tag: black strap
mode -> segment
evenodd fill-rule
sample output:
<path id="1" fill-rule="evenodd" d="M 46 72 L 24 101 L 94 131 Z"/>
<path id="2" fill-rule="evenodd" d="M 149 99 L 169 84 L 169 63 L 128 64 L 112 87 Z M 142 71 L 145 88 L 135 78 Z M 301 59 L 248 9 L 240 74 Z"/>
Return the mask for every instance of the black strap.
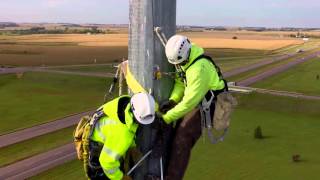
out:
<path id="1" fill-rule="evenodd" d="M 222 92 L 226 90 L 227 91 L 228 91 L 228 87 L 227 82 L 223 77 L 222 73 L 219 67 L 220 66 L 217 66 L 211 57 L 207 55 L 203 54 L 202 54 L 196 58 L 188 67 L 185 71 L 196 62 L 203 58 L 209 60 L 214 66 L 216 70 L 219 77 L 219 79 L 224 81 L 225 88 L 221 90 L 216 90 L 215 95 L 220 93 L 220 91 Z M 186 79 L 185 74 L 184 75 L 180 75 L 180 77 L 182 77 L 185 81 L 186 83 Z"/>
<path id="2" fill-rule="evenodd" d="M 124 96 L 125 97 L 121 97 L 118 102 L 118 106 L 117 109 L 118 107 L 117 113 L 118 117 L 121 122 L 121 123 L 126 124 L 125 119 L 125 110 L 130 101 L 130 97 Z"/>
<path id="3" fill-rule="evenodd" d="M 214 66 L 217 71 L 218 75 L 219 76 L 221 80 L 223 80 L 223 76 L 219 67 L 220 66 L 217 66 L 211 57 L 207 55 L 203 54 L 199 56 L 189 65 L 188 69 L 191 65 L 192 65 L 199 60 L 203 58 L 209 60 Z"/>

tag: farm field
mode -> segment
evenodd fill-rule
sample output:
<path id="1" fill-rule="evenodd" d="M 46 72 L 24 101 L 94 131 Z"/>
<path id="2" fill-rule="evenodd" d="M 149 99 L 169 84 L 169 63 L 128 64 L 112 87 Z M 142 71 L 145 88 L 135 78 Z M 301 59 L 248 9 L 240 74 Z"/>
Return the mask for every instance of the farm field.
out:
<path id="1" fill-rule="evenodd" d="M 293 45 L 277 49 L 272 51 L 274 53 L 294 53 L 300 50 L 304 51 L 319 47 L 320 47 L 320 41 L 318 40 L 311 40 L 307 42 L 302 43 L 304 44 Z"/>
<path id="2" fill-rule="evenodd" d="M 320 121 L 318 121 L 320 104 L 319 101 L 304 100 L 291 98 L 257 94 L 251 94 L 238 96 L 239 105 L 233 115 L 231 128 L 224 142 L 216 145 L 211 145 L 207 140 L 205 143 L 200 139 L 193 150 L 192 156 L 185 179 L 202 179 L 206 180 L 217 179 L 232 180 L 236 179 L 253 180 L 259 179 L 292 180 L 306 179 L 307 180 L 316 179 L 318 170 L 320 167 L 320 159 L 318 155 L 320 148 L 320 143 L 317 139 L 320 125 Z M 74 179 L 84 179 L 81 162 L 75 160 L 58 167 L 45 172 L 31 179 L 65 179 L 66 177 Z M 261 126 L 262 132 L 265 138 L 261 139 L 254 139 L 254 131 L 257 126 Z M 292 162 L 292 155 L 299 154 L 302 160 L 298 162 Z"/>
<path id="3" fill-rule="evenodd" d="M 0 154 L 4 155 L 0 157 L 0 167 L 10 164 L 15 162 L 32 156 L 52 149 L 63 145 L 72 142 L 73 139 L 72 134 L 75 128 L 75 126 L 63 129 L 44 135 L 40 136 L 24 141 L 20 143 L 14 144 L 6 147 L 0 148 Z"/>
<path id="4" fill-rule="evenodd" d="M 233 31 L 228 31 L 224 32 L 184 32 L 178 33 L 188 36 L 191 40 L 200 45 L 204 47 L 211 48 L 239 48 L 239 42 L 246 43 L 246 47 L 240 46 L 240 48 L 253 49 L 276 49 L 285 46 L 293 44 L 298 44 L 303 42 L 302 40 L 298 40 L 293 38 L 285 37 L 286 33 L 280 32 L 274 32 L 274 34 L 268 34 L 260 32 L 253 32 L 245 31 L 247 32 Z M 83 46 L 128 46 L 128 34 L 118 34 L 89 35 L 77 34 L 49 35 L 34 35 L 18 36 L 14 36 L 13 39 L 10 36 L 2 36 L 1 40 L 5 42 L 10 42 L 11 38 L 14 42 L 29 43 L 51 43 L 55 42 L 62 43 L 74 43 Z M 231 39 L 236 36 L 238 39 L 236 40 Z M 252 47 L 254 48 L 247 48 Z"/>
<path id="5" fill-rule="evenodd" d="M 107 63 L 120 61 L 123 57 L 127 57 L 127 47 L 91 47 L 72 45 L 60 45 L 59 43 L 55 43 L 48 45 L 41 43 L 37 43 L 30 45 L 26 44 L 22 45 L 21 44 L 11 45 L 4 45 L 0 43 L 0 65 L 28 66 L 45 66 L 60 65 L 83 64 Z"/>
<path id="6" fill-rule="evenodd" d="M 319 168 L 320 159 L 316 157 L 316 150 L 311 148 L 314 144 L 319 150 L 320 144 L 315 141 L 319 123 L 316 119 L 319 115 L 320 102 L 264 95 L 253 94 L 239 96 L 240 105 L 235 112 L 233 118 L 232 129 L 226 141 L 218 145 L 211 145 L 207 142 L 199 141 L 194 150 L 191 163 L 185 179 L 290 179 L 301 177 L 314 178 L 315 169 Z M 111 82 L 111 79 L 47 73 L 25 73 L 21 79 L 17 79 L 16 75 L 6 75 L 0 76 L 0 93 L 5 101 L 0 102 L 0 113 L 4 115 L 4 120 L 0 121 L 0 134 L 6 133 L 54 120 L 69 114 L 89 110 L 101 105 L 106 88 L 106 84 Z M 110 64 L 120 62 L 122 58 L 127 57 L 127 34 L 109 34 L 105 35 L 41 35 L 19 36 L 0 36 L 0 65 L 29 66 L 49 66 L 48 69 L 82 72 L 112 72 L 116 70 Z M 208 55 L 212 56 L 224 72 L 259 62 L 266 59 L 289 53 L 295 53 L 300 49 L 306 50 L 319 47 L 320 41 L 311 41 L 304 43 L 299 39 L 285 37 L 285 33 L 274 32 L 269 34 L 253 32 L 216 33 L 208 32 L 183 32 L 194 42 L 204 47 Z M 71 141 L 72 127 L 61 130 L 0 149 L 4 154 L 17 152 L 17 156 L 3 158 L 1 166 L 43 152 Z M 72 161 L 34 177 L 36 179 L 63 179 L 67 177 L 71 179 L 84 179 L 81 162 L 77 161 Z M 294 58 L 292 58 L 268 65 L 229 79 L 233 80 L 243 79 L 288 62 Z M 253 133 L 256 126 L 261 126 L 266 139 L 258 140 L 253 139 Z M 301 154 L 302 161 L 294 164 L 291 158 L 294 153 Z M 297 71 L 303 71 L 307 69 L 311 71 L 306 77 L 320 67 L 311 65 Z M 28 152 L 19 152 L 17 151 L 33 144 L 35 150 Z M 319 91 L 317 84 L 312 84 L 312 93 Z M 293 79 L 282 78 L 289 81 L 287 85 L 293 83 L 295 77 L 289 76 Z M 296 57 L 304 56 L 311 52 L 301 52 Z M 42 147 L 38 145 L 48 141 L 48 147 Z M 265 86 L 271 83 L 281 82 L 281 78 L 274 82 L 266 82 Z M 210 168 L 206 166 L 199 167 L 199 164 L 210 164 Z M 303 141 L 304 137 L 312 140 L 307 142 Z M 85 66 L 58 66 L 61 65 L 80 65 Z M 301 126 L 303 131 L 296 132 Z M 252 165 L 246 167 L 246 162 Z M 230 167 L 231 172 L 224 167 Z M 272 178 L 276 173 L 278 177 Z M 238 39 L 232 39 L 235 35 Z M 55 143 L 54 138 L 59 139 Z M 277 172 L 280 168 L 281 172 Z"/>
<path id="7" fill-rule="evenodd" d="M 320 75 L 319 71 L 320 67 L 320 58 L 315 58 L 302 64 L 292 68 L 289 70 L 274 76 L 268 78 L 262 81 L 253 84 L 254 87 L 270 89 L 287 91 L 298 92 L 310 95 L 320 95 Z"/>
<path id="8" fill-rule="evenodd" d="M 123 57 L 127 57 L 128 35 L 124 34 L 89 35 L 80 35 L 72 34 L 70 35 L 35 35 L 13 36 L 0 36 L 0 65 L 31 66 L 42 66 L 61 65 L 80 64 L 107 63 L 120 61 Z M 195 32 L 191 33 L 185 33 L 194 42 L 207 49 L 217 49 L 215 52 L 223 51 L 220 53 L 215 53 L 216 58 L 223 57 L 232 57 L 233 51 L 230 49 L 236 49 L 243 54 L 247 51 L 261 50 L 260 52 L 273 50 L 304 43 L 300 39 L 282 38 L 256 33 L 248 35 L 243 35 L 236 32 L 224 35 L 223 33 L 218 33 Z M 235 40 L 232 38 L 235 34 L 239 38 Z M 232 52 L 229 54 L 224 52 Z M 259 54 L 259 56 L 263 55 L 265 54 Z"/>
<path id="9" fill-rule="evenodd" d="M 16 130 L 25 128 L 64 117 L 64 116 L 89 110 L 98 107 L 103 101 L 106 86 L 111 80 L 106 78 L 88 77 L 72 75 L 66 75 L 46 73 L 38 73 L 33 72 L 29 73 L 25 73 L 21 79 L 18 79 L 15 74 L 0 76 L 0 99 L 1 97 L 0 108 L 1 117 L 0 126 L 0 134 L 8 133 Z"/>
<path id="10" fill-rule="evenodd" d="M 259 50 L 241 49 L 213 49 L 209 48 L 211 49 L 205 49 L 206 54 L 207 54 L 213 57 L 216 62 L 220 67 L 223 71 L 228 71 L 239 67 L 248 65 L 256 63 L 261 61 L 266 58 L 271 57 L 272 57 L 273 53 L 272 55 L 270 51 Z M 88 72 L 110 72 L 114 73 L 116 68 L 112 67 L 112 64 L 108 65 L 96 65 L 90 64 L 92 65 L 84 66 L 86 65 L 81 66 L 77 66 L 53 67 L 49 68 L 51 69 L 67 71 Z"/>

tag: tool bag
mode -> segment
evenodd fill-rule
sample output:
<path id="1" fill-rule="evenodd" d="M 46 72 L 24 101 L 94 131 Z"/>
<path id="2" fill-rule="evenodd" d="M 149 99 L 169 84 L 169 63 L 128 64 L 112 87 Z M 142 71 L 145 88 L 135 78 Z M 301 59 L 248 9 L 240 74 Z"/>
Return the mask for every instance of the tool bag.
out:
<path id="1" fill-rule="evenodd" d="M 105 115 L 102 109 L 102 107 L 95 112 L 93 116 L 85 116 L 81 118 L 74 132 L 74 141 L 77 154 L 79 160 L 84 161 L 89 157 L 89 144 L 90 138 L 93 132 L 94 128 L 95 125 L 100 118 Z"/>
<path id="2" fill-rule="evenodd" d="M 214 66 L 216 70 L 220 80 L 224 80 L 225 87 L 224 89 L 215 91 L 211 90 L 208 92 L 200 104 L 200 110 L 202 122 L 203 131 L 207 128 L 208 135 L 212 143 L 216 143 L 219 141 L 223 141 L 224 137 L 228 130 L 229 124 L 230 126 L 231 115 L 234 108 L 237 104 L 236 100 L 231 94 L 228 90 L 228 86 L 226 81 L 224 79 L 221 71 L 219 67 L 215 63 L 211 57 L 203 54 L 198 57 L 194 60 L 192 64 L 199 60 L 203 58 L 209 60 Z M 215 138 L 212 132 L 213 129 L 217 131 L 223 131 L 223 133 L 219 138 Z M 211 106 L 214 106 L 214 113 L 211 112 L 212 109 Z"/>
<path id="3" fill-rule="evenodd" d="M 231 116 L 232 113 L 234 108 L 237 104 L 237 103 L 236 99 L 232 96 L 230 92 L 226 91 L 218 94 L 216 98 L 214 114 L 213 119 L 213 127 L 218 131 L 224 130 L 228 128 L 230 124 Z"/>
<path id="4" fill-rule="evenodd" d="M 105 177 L 104 173 L 100 165 L 99 160 L 100 153 L 103 146 L 103 144 L 97 142 L 91 141 L 90 142 L 90 138 L 92 135 L 95 125 L 100 118 L 105 115 L 103 112 L 102 108 L 100 108 L 92 115 L 94 116 L 85 116 L 81 118 L 74 132 L 74 142 L 77 154 L 78 159 L 82 161 L 83 161 L 85 174 L 86 174 L 89 179 L 95 179 L 95 178 L 104 176 Z"/>
<path id="5" fill-rule="evenodd" d="M 84 141 L 86 141 L 86 137 L 88 136 L 90 130 L 89 123 L 91 118 L 89 116 L 85 116 L 81 118 L 73 134 L 75 147 L 76 149 L 78 159 L 82 161 L 84 160 L 83 155 L 85 150 L 84 145 Z"/>

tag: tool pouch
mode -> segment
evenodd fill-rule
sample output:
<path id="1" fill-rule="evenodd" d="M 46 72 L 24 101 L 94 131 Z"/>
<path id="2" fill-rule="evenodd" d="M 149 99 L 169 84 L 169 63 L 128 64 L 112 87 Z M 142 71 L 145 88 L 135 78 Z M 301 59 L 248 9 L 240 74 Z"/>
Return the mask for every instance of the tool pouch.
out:
<path id="1" fill-rule="evenodd" d="M 220 131 L 221 130 L 227 129 L 229 126 L 231 118 L 230 117 L 232 112 L 234 108 L 237 104 L 237 100 L 232 96 L 230 92 L 226 91 L 225 92 L 219 93 L 216 98 L 215 109 L 213 119 L 213 126 L 216 130 Z"/>
<path id="2" fill-rule="evenodd" d="M 86 128 L 89 124 L 90 118 L 89 116 L 85 116 L 81 118 L 73 134 L 75 147 L 76 149 L 78 159 L 82 161 L 84 160 L 83 158 L 84 150 L 83 146 L 84 142 L 84 137 L 83 139 L 84 134 L 88 133 L 88 134 L 90 133 L 86 132 L 88 128 Z"/>

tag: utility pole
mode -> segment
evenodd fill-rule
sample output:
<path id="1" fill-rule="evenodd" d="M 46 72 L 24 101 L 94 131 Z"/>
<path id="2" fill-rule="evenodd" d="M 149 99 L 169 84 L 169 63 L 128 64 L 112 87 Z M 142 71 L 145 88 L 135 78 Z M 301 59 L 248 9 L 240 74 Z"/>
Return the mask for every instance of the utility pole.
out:
<path id="1" fill-rule="evenodd" d="M 150 89 L 157 102 L 161 102 L 163 100 L 168 98 L 173 86 L 173 79 L 167 77 L 163 77 L 159 80 L 155 80 L 153 75 L 155 67 L 159 67 L 161 71 L 174 71 L 173 67 L 169 65 L 165 56 L 164 48 L 154 31 L 154 27 L 161 27 L 162 31 L 168 38 L 175 34 L 176 26 L 176 0 L 129 0 L 129 40 L 128 57 L 129 67 L 132 73 L 137 80 L 148 92 Z M 141 151 L 145 154 L 147 152 L 151 149 L 156 136 L 157 130 L 150 126 L 146 127 L 142 127 L 137 135 L 137 141 Z M 152 174 L 160 176 L 160 166 L 159 159 L 152 159 L 149 157 L 135 172 L 134 179 L 142 180 L 146 174 Z"/>

